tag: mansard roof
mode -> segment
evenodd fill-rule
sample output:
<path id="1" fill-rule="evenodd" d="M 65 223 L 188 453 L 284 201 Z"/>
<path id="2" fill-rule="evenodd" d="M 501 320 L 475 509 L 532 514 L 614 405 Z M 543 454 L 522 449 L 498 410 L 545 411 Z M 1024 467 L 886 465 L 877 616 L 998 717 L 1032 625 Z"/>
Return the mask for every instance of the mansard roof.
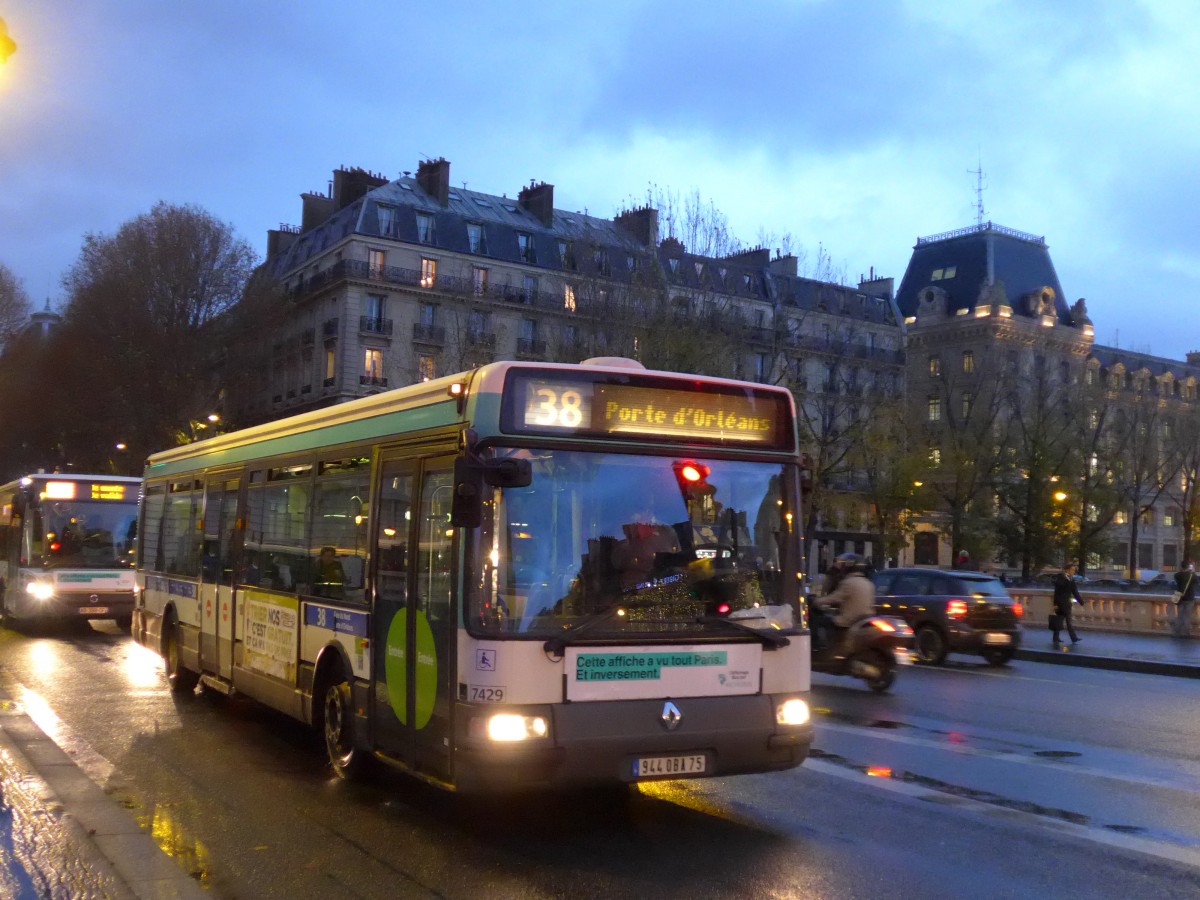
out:
<path id="1" fill-rule="evenodd" d="M 1041 294 L 1046 287 L 1052 290 L 1058 319 L 1065 324 L 1072 324 L 1072 317 L 1043 237 L 1027 234 L 989 222 L 955 231 L 918 239 L 895 299 L 905 317 L 917 315 L 920 293 L 930 287 L 940 288 L 947 297 L 947 314 L 953 315 L 960 309 L 973 310 L 983 291 L 1002 282 L 1009 303 L 1015 315 L 1032 316 L 1031 308 L 1021 300 L 1032 294 Z"/>
<path id="2" fill-rule="evenodd" d="M 1113 347 L 1093 345 L 1089 358 L 1097 361 L 1103 370 L 1110 370 L 1119 365 L 1127 372 L 1148 371 L 1153 378 L 1160 378 L 1168 374 L 1180 381 L 1191 378 L 1200 379 L 1200 367 L 1189 363 Z"/>
<path id="3" fill-rule="evenodd" d="M 631 283 L 637 272 L 657 266 L 667 285 L 687 291 L 708 292 L 764 301 L 778 307 L 825 312 L 895 327 L 900 323 L 891 296 L 881 297 L 856 287 L 813 280 L 788 271 L 787 257 L 772 260 L 768 248 L 756 247 L 716 258 L 689 253 L 678 239 L 667 237 L 651 248 L 613 220 L 552 208 L 546 223 L 523 205 L 521 200 L 453 187 L 447 189 L 444 204 L 424 189 L 419 178 L 405 175 L 390 181 L 359 169 L 350 172 L 374 179 L 359 197 L 307 230 L 285 229 L 298 233 L 294 241 L 267 262 L 278 278 L 302 269 L 334 245 L 353 234 L 361 237 L 394 240 L 438 250 L 471 254 L 468 225 L 482 226 L 484 247 L 480 261 L 493 260 Z M 418 215 L 433 217 L 433 241 L 420 241 Z M 522 254 L 518 235 L 528 235 L 533 251 L 529 257 Z M 305 195 L 334 209 L 335 196 Z"/>

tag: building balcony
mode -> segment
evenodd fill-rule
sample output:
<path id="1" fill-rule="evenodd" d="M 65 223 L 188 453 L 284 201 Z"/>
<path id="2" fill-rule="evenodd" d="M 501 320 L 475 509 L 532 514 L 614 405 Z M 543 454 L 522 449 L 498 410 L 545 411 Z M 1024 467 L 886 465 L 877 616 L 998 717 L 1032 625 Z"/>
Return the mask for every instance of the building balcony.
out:
<path id="1" fill-rule="evenodd" d="M 338 333 L 338 327 L 339 323 L 337 318 L 333 318 L 325 321 L 322 325 L 322 333 L 323 337 L 335 337 Z"/>
<path id="2" fill-rule="evenodd" d="M 442 345 L 445 343 L 445 328 L 442 326 L 420 323 L 415 323 L 413 327 L 413 340 L 421 342 Z"/>
<path id="3" fill-rule="evenodd" d="M 465 336 L 466 343 L 473 347 L 490 348 L 494 348 L 496 340 L 495 334 L 478 330 L 468 330 Z"/>
<path id="4" fill-rule="evenodd" d="M 537 357 L 544 357 L 546 352 L 546 343 L 544 340 L 523 338 L 518 338 L 516 348 L 517 354 L 526 356 Z"/>
<path id="5" fill-rule="evenodd" d="M 360 333 L 388 336 L 391 336 L 393 332 L 393 322 L 391 319 L 369 316 L 361 316 L 359 326 Z"/>
<path id="6" fill-rule="evenodd" d="M 388 381 L 387 377 L 382 377 L 367 375 L 359 375 L 359 384 L 364 386 L 387 387 Z"/>

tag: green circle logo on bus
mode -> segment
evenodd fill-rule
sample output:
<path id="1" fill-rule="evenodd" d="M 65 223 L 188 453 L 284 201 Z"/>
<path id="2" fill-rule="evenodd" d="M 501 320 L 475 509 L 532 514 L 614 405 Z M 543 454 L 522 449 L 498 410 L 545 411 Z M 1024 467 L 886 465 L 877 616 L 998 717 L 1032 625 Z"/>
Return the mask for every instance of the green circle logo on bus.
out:
<path id="1" fill-rule="evenodd" d="M 432 631 L 424 613 L 417 611 L 415 622 L 416 665 L 415 670 L 415 721 L 412 725 L 418 729 L 425 727 L 431 718 L 435 702 L 437 685 L 437 670 L 436 649 Z M 389 698 L 393 710 L 401 724 L 408 724 L 406 703 L 407 691 L 406 650 L 407 610 L 402 609 L 397 612 L 389 626 L 386 642 L 385 673 Z"/>

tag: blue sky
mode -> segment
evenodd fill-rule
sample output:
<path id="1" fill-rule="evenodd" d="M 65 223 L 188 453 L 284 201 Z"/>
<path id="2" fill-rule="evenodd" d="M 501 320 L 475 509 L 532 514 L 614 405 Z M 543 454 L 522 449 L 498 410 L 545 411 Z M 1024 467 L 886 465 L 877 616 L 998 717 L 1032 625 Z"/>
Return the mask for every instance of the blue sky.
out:
<path id="1" fill-rule="evenodd" d="M 871 269 L 900 281 L 916 238 L 976 222 L 975 168 L 982 162 L 986 219 L 1045 237 L 1069 303 L 1084 296 L 1100 342 L 1176 358 L 1200 347 L 1194 308 L 1200 293 L 1200 29 L 1192 3 L 1168 0 L 1057 0 L 1053 3 L 956 0 L 750 0 L 742 5 L 621 0 L 586 7 L 542 0 L 413 4 L 305 0 L 0 0 L 0 13 L 19 49 L 0 71 L 0 261 L 14 271 L 37 303 L 62 301 L 60 283 L 88 232 L 107 233 L 160 201 L 200 204 L 264 253 L 266 229 L 299 222 L 300 192 L 325 190 L 333 168 L 356 165 L 394 177 L 428 157 L 447 157 L 453 184 L 511 196 L 532 179 L 554 183 L 556 206 L 609 217 L 654 187 L 711 200 L 744 242 L 786 234 L 812 258 L 821 244 L 850 281 Z"/>

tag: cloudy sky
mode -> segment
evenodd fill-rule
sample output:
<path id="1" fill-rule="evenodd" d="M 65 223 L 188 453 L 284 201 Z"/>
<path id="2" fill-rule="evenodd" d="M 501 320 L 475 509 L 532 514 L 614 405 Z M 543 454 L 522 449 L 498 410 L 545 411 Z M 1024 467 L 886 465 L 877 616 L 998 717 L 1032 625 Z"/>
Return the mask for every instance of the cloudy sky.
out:
<path id="1" fill-rule="evenodd" d="M 582 6 L 554 0 L 444 0 L 434 3 L 279 0 L 0 0 L 0 13 L 19 48 L 0 72 L 0 260 L 18 275 L 37 304 L 62 302 L 60 283 L 88 232 L 107 234 L 160 201 L 197 204 L 226 222 L 263 254 L 267 229 L 299 221 L 301 191 L 324 191 L 334 167 L 358 166 L 395 177 L 429 156 L 449 159 L 452 184 L 512 196 L 532 179 L 554 183 L 556 206 L 609 217 L 655 188 L 712 201 L 744 243 L 786 234 L 813 259 L 821 245 L 851 282 L 870 270 L 901 279 L 916 238 L 976 223 L 976 168 L 983 163 L 985 219 L 1045 237 L 1069 303 L 1084 296 L 1100 342 L 1174 358 L 1200 348 L 1200 21 L 1186 0 L 746 0 L 745 4 L 619 0 Z"/>

